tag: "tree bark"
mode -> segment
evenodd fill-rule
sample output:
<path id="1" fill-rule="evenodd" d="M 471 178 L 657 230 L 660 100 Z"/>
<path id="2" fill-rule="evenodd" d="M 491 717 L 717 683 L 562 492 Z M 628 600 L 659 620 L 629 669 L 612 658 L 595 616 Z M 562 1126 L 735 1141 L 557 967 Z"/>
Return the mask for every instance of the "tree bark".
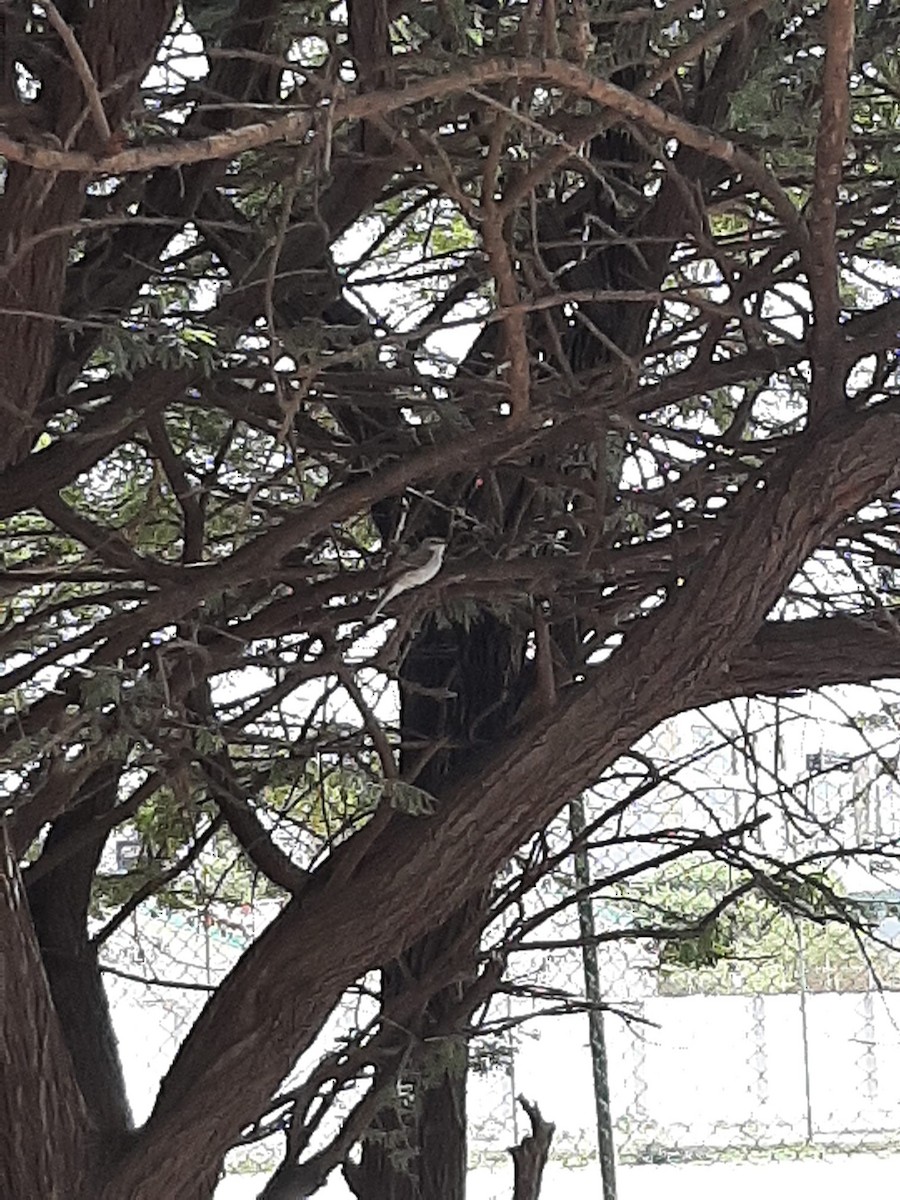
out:
<path id="1" fill-rule="evenodd" d="M 346 1164 L 345 1178 L 359 1200 L 458 1200 L 465 1195 L 467 1164 L 466 1092 L 468 1051 L 465 1042 L 447 1031 L 448 1017 L 463 1022 L 468 1015 L 460 1010 L 462 982 L 474 974 L 487 892 L 483 889 L 417 942 L 398 960 L 382 969 L 384 1007 L 434 968 L 448 962 L 456 964 L 462 980 L 442 989 L 426 1001 L 415 1028 L 400 1083 L 409 1099 L 387 1107 L 375 1120 L 371 1134 L 363 1142 L 360 1164 Z M 411 768 L 420 746 L 446 743 L 454 748 L 435 754 L 416 778 L 416 785 L 438 797 L 465 771 L 471 752 L 505 734 L 519 700 L 518 684 L 524 661 L 524 639 L 489 613 L 481 613 L 467 626 L 428 621 L 415 640 L 401 670 L 401 731 L 406 750 L 400 765 Z"/>
<path id="2" fill-rule="evenodd" d="M 5 823 L 0 820 L 0 850 L 3 859 L 0 874 L 0 1060 L 3 1064 L 3 1085 L 0 1089 L 0 1126 L 3 1130 L 0 1157 L 0 1194 L 9 1198 L 37 1196 L 60 1200 L 79 1195 L 88 1169 L 88 1136 L 91 1126 L 43 967 L 15 858 L 7 840 Z"/>
<path id="3" fill-rule="evenodd" d="M 549 1154 L 555 1126 L 544 1120 L 537 1105 L 530 1102 L 520 1095 L 516 1098 L 529 1117 L 532 1130 L 530 1135 L 526 1135 L 519 1144 L 509 1150 L 514 1165 L 514 1183 L 513 1200 L 539 1200 L 543 1173 Z"/>
<path id="4" fill-rule="evenodd" d="M 132 1124 L 116 1040 L 95 950 L 88 940 L 87 923 L 92 883 L 108 830 L 101 822 L 99 831 L 54 871 L 46 874 L 29 891 L 29 904 L 52 997 L 82 1093 L 88 1105 L 93 1125 L 114 1147 Z M 99 767 L 86 781 L 70 810 L 55 822 L 48 835 L 45 850 L 51 854 L 55 847 L 97 825 L 96 821 L 116 805 L 121 765 L 112 761 Z"/>
<path id="5" fill-rule="evenodd" d="M 356 854 L 353 837 L 334 853 L 330 866 L 312 879 L 301 903 L 291 904 L 251 947 L 208 1004 L 183 1045 L 165 1081 L 153 1116 L 98 1200 L 195 1200 L 196 1192 L 172 1166 L 191 1153 L 199 1163 L 216 1163 L 240 1130 L 259 1111 L 297 1057 L 312 1041 L 342 990 L 364 972 L 399 955 L 478 891 L 520 844 L 658 722 L 682 710 L 735 692 L 729 672 L 800 564 L 847 517 L 883 489 L 900 485 L 900 415 L 875 410 L 845 420 L 759 475 L 763 484 L 736 501 L 734 518 L 718 547 L 669 604 L 636 624 L 619 654 L 615 676 L 599 671 L 570 688 L 553 710 L 495 753 L 486 748 L 466 778 L 447 791 L 431 818 L 395 816 L 345 881 L 338 876 L 341 859 Z M 247 1065 L 242 1088 L 232 1086 L 239 1062 Z"/>
<path id="6" fill-rule="evenodd" d="M 35 320 L 33 313 L 59 314 L 65 289 L 72 224 L 82 212 L 86 180 L 78 175 L 49 176 L 30 167 L 9 163 L 0 210 L 0 239 L 12 262 L 0 280 L 0 399 L 5 412 L 17 414 L 0 446 L 0 471 L 24 458 L 43 424 L 35 419 L 35 409 L 52 389 L 51 373 L 58 328 L 52 320 Z M 98 0 L 90 5 L 71 5 L 77 10 L 75 33 L 100 94 L 108 94 L 103 108 L 110 127 L 116 131 L 133 102 L 143 76 L 174 14 L 174 0 L 149 0 L 139 6 L 123 6 L 113 0 Z M 41 105 L 47 127 L 38 132 L 64 143 L 77 128 L 84 103 L 83 87 L 75 71 L 56 68 L 42 80 Z M 77 147 L 99 150 L 96 132 L 89 121 L 76 136 Z M 23 6 L 8 19 L 30 20 Z M 49 228 L 57 229 L 56 237 L 35 236 Z M 60 46 L 63 63 L 69 57 Z"/>
<path id="7" fill-rule="evenodd" d="M 572 627 L 550 629 L 533 663 L 524 660 L 524 622 L 517 638 L 509 624 L 483 612 L 470 625 L 441 628 L 429 622 L 418 635 L 403 668 L 402 742 L 406 745 L 448 742 L 456 748 L 435 757 L 418 782 L 439 797 L 467 772 L 472 752 L 509 737 L 529 687 L 533 712 L 554 705 L 556 683 L 552 652 L 578 634 Z M 467 1150 L 465 1115 L 467 1068 L 464 1050 L 436 1070 L 434 1049 L 425 1041 L 413 1050 L 406 1078 L 414 1090 L 414 1101 L 401 1115 L 390 1109 L 381 1114 L 356 1166 L 347 1166 L 347 1180 L 359 1200 L 464 1200 Z M 604 246 L 564 274 L 566 286 L 600 292 L 639 286 L 655 289 L 668 268 L 672 245 L 693 218 L 676 186 L 666 186 L 656 203 L 643 213 L 634 240 L 643 246 L 642 270 L 636 267 L 632 245 Z M 610 362 L 610 343 L 625 355 L 637 355 L 644 340 L 652 306 L 594 301 L 581 306 L 591 325 L 559 330 L 570 371 L 588 371 Z M 473 974 L 478 947 L 477 914 L 489 895 L 486 889 L 382 972 L 385 999 L 447 955 L 467 955 Z M 508 493 L 498 472 L 499 505 L 486 512 L 483 493 L 470 493 L 469 514 L 502 534 L 530 516 L 563 512 L 571 496 L 560 489 L 540 497 Z M 614 129 L 593 139 L 591 155 L 617 163 L 615 174 L 633 184 L 647 153 L 628 133 Z M 570 452 L 573 476 L 611 475 L 606 486 L 617 488 L 623 446 L 608 434 L 603 462 Z M 722 63 L 703 100 L 711 120 L 750 62 L 746 46 L 735 62 L 732 46 L 727 77 Z M 603 187 L 586 187 L 580 196 L 593 218 L 614 228 L 619 217 Z M 423 1038 L 459 1000 L 452 988 L 434 996 L 426 1007 L 419 1036 Z M 495 354 L 499 326 L 487 326 L 470 354 L 468 367 L 477 370 L 485 355 Z M 619 86 L 632 87 L 637 77 L 630 67 L 612 77 Z M 584 216 L 582 211 L 568 215 L 574 226 L 557 232 L 562 239 L 573 236 Z M 451 692 L 452 699 L 429 698 L 422 690 Z M 545 223 L 560 220 L 553 205 L 541 216 Z M 350 10 L 369 14 L 369 0 L 359 0 Z M 532 340 L 539 341 L 544 326 L 538 321 L 531 330 Z M 552 361 L 554 346 L 545 347 Z"/>
<path id="8" fill-rule="evenodd" d="M 428 626 L 404 668 L 404 738 L 451 743 L 416 779 L 438 799 L 433 816 L 394 815 L 371 844 L 365 831 L 342 844 L 245 955 L 210 1001 L 177 1055 L 146 1128 L 131 1130 L 97 963 L 85 938 L 90 886 L 115 803 L 118 768 L 108 763 L 88 779 L 69 777 L 70 791 L 14 815 L 27 842 L 50 820 L 43 877 L 32 876 L 29 912 L 5 825 L 0 895 L 0 1042 L 5 1068 L 0 1194 L 101 1200 L 208 1200 L 223 1156 L 318 1035 L 343 990 L 364 973 L 385 965 L 386 1001 L 449 960 L 461 981 L 471 969 L 484 890 L 511 853 L 640 736 L 672 713 L 734 695 L 900 674 L 900 645 L 892 626 L 838 617 L 773 628 L 762 623 L 805 558 L 869 500 L 899 484 L 900 419 L 887 402 L 861 412 L 845 411 L 785 438 L 715 524 L 706 560 L 688 563 L 662 607 L 628 622 L 612 668 L 587 666 L 578 681 L 555 679 L 527 719 L 519 706 L 524 672 L 520 631 L 487 613 L 466 628 Z M 86 253 L 79 268 L 68 263 L 72 223 L 85 213 L 83 179 L 9 164 L 0 211 L 0 236 L 8 256 L 0 291 L 0 400 L 14 433 L 1 450 L 0 503 L 16 514 L 50 496 L 133 434 L 163 383 L 182 391 L 196 381 L 190 373 L 150 371 L 102 405 L 40 454 L 22 460 L 47 412 L 59 413 L 71 403 L 59 365 L 78 374 L 95 335 L 87 331 L 70 355 L 53 322 L 126 307 L 221 168 L 217 164 L 159 174 L 147 190 L 140 214 L 164 223 L 123 229 L 110 266 Z M 352 473 L 317 505 L 301 506 L 230 556 L 193 572 L 153 558 L 155 591 L 140 605 L 96 623 L 90 665 L 140 661 L 145 637 L 238 585 L 259 582 L 285 551 L 424 479 L 432 489 L 476 459 L 483 474 L 507 452 L 527 459 L 539 438 L 487 429 L 486 433 L 392 459 L 381 471 Z M 409 1069 L 416 1097 L 417 1188 L 429 1200 L 457 1200 L 465 1183 L 464 1051 L 451 1039 L 437 1070 L 426 1042 L 460 1007 L 456 982 L 422 1004 L 408 1028 L 419 1044 Z M 113 128 L 127 112 L 150 56 L 174 10 L 169 0 L 133 6 L 87 1 L 60 5 L 83 49 Z M 573 280 L 587 288 L 654 286 L 692 207 L 678 202 L 691 180 L 667 181 L 646 228 L 646 280 L 628 276 L 639 256 L 619 251 L 621 278 L 586 267 Z M 639 392 L 627 412 L 801 360 L 807 351 L 799 345 L 767 347 L 683 372 Z M 327 229 L 309 242 L 317 262 L 328 239 L 360 213 L 396 168 L 387 160 L 364 167 L 348 155 L 315 212 Z M 48 76 L 40 98 L 50 134 L 92 154 L 92 129 L 75 134 L 85 96 L 69 66 Z M 210 74 L 228 126 L 240 95 L 266 98 L 275 67 L 227 58 Z M 358 0 L 349 12 L 362 76 L 377 83 L 389 11 L 380 0 Z M 40 736 L 82 696 L 72 671 L 26 710 L 9 737 Z M 640 349 L 643 306 L 597 301 L 592 323 L 626 355 Z M 747 45 L 724 45 L 694 118 L 715 128 Z M 894 348 L 896 308 L 887 305 L 841 326 L 847 355 L 859 355 L 868 328 L 873 351 Z M 265 30 L 280 4 L 240 0 L 234 21 L 259 28 L 259 41 L 241 35 L 234 46 L 265 58 Z M 371 1197 L 402 1197 L 406 1179 L 374 1154 L 359 1176 Z M 43 19 L 24 5 L 3 5 L 0 28 Z M 833 384 L 814 371 L 811 403 L 827 413 Z M 553 452 L 573 428 L 562 404 L 553 410 Z M 300 281 L 284 310 L 318 311 Z M 70 641 L 47 653 L 49 666 L 80 649 Z M 108 250 L 97 230 L 87 233 L 87 249 Z M 80 303 L 95 279 L 105 300 Z M 493 525 L 503 552 L 506 510 Z M 578 427 L 604 419 L 602 403 Z M 214 204 L 209 226 L 227 224 Z M 277 602 L 259 620 L 278 622 Z M 449 693 L 438 703 L 421 688 Z M 126 250 L 135 269 L 118 270 Z M 8 85 L 13 59 L 0 66 Z M 692 155 L 676 156 L 676 174 Z"/>

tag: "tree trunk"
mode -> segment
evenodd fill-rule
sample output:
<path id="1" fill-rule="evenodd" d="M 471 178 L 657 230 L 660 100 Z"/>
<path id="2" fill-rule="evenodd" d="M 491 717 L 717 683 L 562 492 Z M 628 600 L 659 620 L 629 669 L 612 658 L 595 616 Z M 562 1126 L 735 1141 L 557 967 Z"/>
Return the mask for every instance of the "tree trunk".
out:
<path id="1" fill-rule="evenodd" d="M 569 680 L 554 678 L 553 654 L 577 645 L 578 629 L 566 618 L 503 621 L 483 611 L 474 621 L 446 626 L 429 621 L 421 631 L 403 665 L 401 726 L 405 775 L 415 758 L 415 744 L 449 743 L 453 748 L 432 758 L 415 782 L 439 799 L 470 768 L 473 751 L 508 737 L 529 691 L 536 708 L 553 705 L 555 688 Z M 466 1048 L 459 1043 L 448 1056 L 427 1039 L 459 1002 L 458 987 L 437 993 L 426 1005 L 402 1081 L 407 1096 L 377 1118 L 358 1165 L 349 1164 L 345 1174 L 358 1200 L 464 1200 L 466 1170 Z M 572 287 L 607 289 L 659 286 L 671 253 L 670 239 L 682 233 L 686 218 L 683 197 L 666 196 L 640 218 L 654 237 L 644 255 L 644 277 L 637 281 L 633 249 L 613 241 L 567 271 L 567 280 Z M 588 323 L 557 330 L 570 370 L 582 373 L 610 362 L 610 343 L 622 353 L 635 354 L 644 340 L 651 307 L 605 301 L 582 304 Z M 486 903 L 486 890 L 382 973 L 384 1003 L 450 955 L 468 957 L 468 974 L 474 974 L 478 942 L 477 910 Z M 489 486 L 471 486 L 466 505 L 448 503 L 448 509 L 465 507 L 467 514 L 502 537 L 528 517 L 557 515 L 579 499 L 563 487 L 528 489 L 506 486 L 502 469 Z M 575 449 L 561 470 L 573 480 L 603 476 L 615 490 L 625 447 L 620 434 L 607 435 L 601 461 L 594 446 Z M 628 134 L 614 130 L 594 140 L 596 155 L 618 163 L 617 172 L 629 178 L 640 170 L 646 154 Z M 485 328 L 468 357 L 472 371 L 497 354 L 497 325 Z M 618 218 L 602 188 L 592 193 L 592 214 L 615 226 Z M 525 660 L 525 635 L 534 625 L 537 657 Z M 566 236 L 579 232 L 584 213 L 578 212 Z M 635 82 L 626 72 L 617 81 L 628 87 Z M 531 337 L 546 336 L 537 325 Z M 551 210 L 544 219 L 558 219 Z"/>
<path id="2" fill-rule="evenodd" d="M 467 1045 L 447 1027 L 467 1018 L 460 1010 L 462 983 L 474 973 L 487 892 L 481 892 L 381 973 L 384 1007 L 436 967 L 452 966 L 460 979 L 428 998 L 421 1011 L 398 1089 L 397 1101 L 378 1116 L 364 1145 L 359 1165 L 348 1164 L 345 1175 L 358 1200 L 463 1200 L 467 1165 L 466 1115 Z M 415 783 L 438 798 L 451 780 L 466 769 L 472 750 L 505 729 L 518 702 L 524 658 L 524 639 L 492 615 L 484 612 L 466 627 L 429 621 L 416 640 L 403 666 L 402 727 L 405 769 L 415 761 L 415 744 L 444 739 L 454 747 L 430 759 Z"/>
<path id="3" fill-rule="evenodd" d="M 524 1108 L 531 1122 L 532 1132 L 524 1137 L 520 1143 L 509 1150 L 514 1164 L 514 1185 L 513 1200 L 538 1200 L 541 1187 L 543 1173 L 548 1157 L 555 1126 L 544 1120 L 537 1105 L 528 1101 L 521 1095 L 517 1097 L 519 1104 Z"/>

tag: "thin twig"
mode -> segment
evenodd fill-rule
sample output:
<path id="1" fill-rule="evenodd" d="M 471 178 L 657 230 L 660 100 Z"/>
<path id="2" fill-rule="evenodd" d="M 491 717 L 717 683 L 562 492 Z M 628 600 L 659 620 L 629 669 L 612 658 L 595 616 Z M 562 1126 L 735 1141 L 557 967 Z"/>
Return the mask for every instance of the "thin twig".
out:
<path id="1" fill-rule="evenodd" d="M 849 78 L 854 40 L 854 0 L 828 0 L 825 17 L 826 52 L 822 75 L 822 101 L 815 159 L 815 170 L 809 220 L 810 237 L 808 274 L 814 317 L 810 339 L 813 379 L 809 406 L 817 412 L 836 407 L 844 398 L 844 372 L 841 364 L 834 361 L 843 339 L 838 324 L 840 307 L 837 235 L 837 206 L 850 113 Z"/>
<path id="2" fill-rule="evenodd" d="M 49 22 L 62 41 L 68 52 L 74 68 L 82 85 L 93 121 L 104 148 L 108 148 L 113 136 L 103 108 L 99 90 L 88 62 L 73 31 L 64 19 L 52 0 L 40 0 L 41 6 L 45 9 Z"/>
<path id="3" fill-rule="evenodd" d="M 515 80 L 521 83 L 550 83 L 611 110 L 615 120 L 630 120 L 662 137 L 674 139 L 733 168 L 766 198 L 799 245 L 806 246 L 809 237 L 794 204 L 773 175 L 753 156 L 739 149 L 732 141 L 665 111 L 661 107 L 563 60 L 497 58 L 473 66 L 466 70 L 416 81 L 399 88 L 334 99 L 334 123 L 385 115 L 413 104 L 467 92 L 476 87 Z M 279 119 L 250 125 L 202 138 L 160 146 L 139 147 L 100 157 L 84 152 L 61 151 L 46 146 L 21 143 L 0 133 L 0 156 L 38 169 L 94 174 L 123 174 L 231 157 L 278 142 L 303 140 L 314 128 L 318 110 L 296 110 Z"/>

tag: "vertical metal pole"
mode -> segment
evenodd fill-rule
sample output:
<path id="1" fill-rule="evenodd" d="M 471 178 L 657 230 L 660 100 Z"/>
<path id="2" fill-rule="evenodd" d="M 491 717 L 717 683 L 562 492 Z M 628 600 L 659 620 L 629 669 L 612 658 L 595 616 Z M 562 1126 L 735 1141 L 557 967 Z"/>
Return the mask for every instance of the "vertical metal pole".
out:
<path id="1" fill-rule="evenodd" d="M 590 1047 L 596 1111 L 598 1153 L 600 1162 L 604 1200 L 616 1200 L 616 1181 L 615 1148 L 610 1105 L 608 1062 L 603 1013 L 599 1007 L 602 998 L 596 945 L 594 941 L 595 930 L 592 898 L 586 895 L 577 904 L 582 952 L 585 997 L 592 1006 L 588 1014 Z M 577 890 L 589 887 L 591 880 L 588 852 L 582 846 L 574 853 L 574 872 Z M 569 828 L 573 838 L 579 837 L 586 826 L 584 800 L 580 797 L 569 804 Z"/>
<path id="2" fill-rule="evenodd" d="M 797 943 L 798 963 L 798 977 L 805 1099 L 806 1137 L 807 1144 L 812 1144 L 814 1135 L 811 1086 L 809 1028 L 808 1015 L 807 979 L 804 941 L 802 927 L 796 915 L 792 914 Z M 806 810 L 814 813 L 815 807 L 811 784 L 807 778 L 805 789 Z M 788 848 L 793 851 L 792 838 L 788 838 Z"/>
<path id="3" fill-rule="evenodd" d="M 798 948 L 798 975 L 804 1079 L 806 1114 L 806 1139 L 808 1144 L 812 1144 L 814 1135 L 811 1095 L 810 1057 L 807 1000 L 807 985 L 804 942 L 801 928 L 797 919 L 793 916 Z"/>
<path id="4" fill-rule="evenodd" d="M 508 1036 L 508 1044 L 510 1053 L 508 1074 L 509 1084 L 509 1099 L 511 1111 L 513 1136 L 513 1144 L 518 1146 L 519 1140 L 518 1111 L 517 1094 L 518 1089 L 516 1073 L 516 1049 L 511 1020 L 511 998 L 508 993 L 506 998 L 507 1018 L 509 1023 Z"/>

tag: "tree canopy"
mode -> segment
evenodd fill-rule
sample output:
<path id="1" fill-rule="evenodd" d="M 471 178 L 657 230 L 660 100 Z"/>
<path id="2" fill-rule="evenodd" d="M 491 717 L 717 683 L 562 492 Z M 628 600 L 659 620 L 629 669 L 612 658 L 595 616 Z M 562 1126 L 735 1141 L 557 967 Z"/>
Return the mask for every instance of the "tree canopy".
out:
<path id="1" fill-rule="evenodd" d="M 0 6 L 0 246 L 0 330 L 3 780 L 3 1127 L 21 1131 L 0 1167 L 5 1193 L 178 1200 L 209 1196 L 224 1154 L 265 1110 L 346 989 L 456 920 L 465 925 L 497 871 L 568 802 L 667 716 L 719 700 L 900 675 L 894 580 L 899 561 L 898 15 L 891 4 L 700 3 L 501 0 L 470 5 L 428 0 L 197 0 L 119 5 L 109 0 L 11 1 Z M 213 994 L 179 1050 L 146 1125 L 132 1130 L 102 985 L 95 918 L 136 910 L 218 840 L 281 909 Z M 448 542 L 441 572 L 372 616 L 391 554 L 432 536 Z M 463 951 L 432 957 L 403 1000 L 408 1015 L 472 968 Z M 136 830 L 142 855 L 133 872 L 110 880 L 110 836 Z"/>

